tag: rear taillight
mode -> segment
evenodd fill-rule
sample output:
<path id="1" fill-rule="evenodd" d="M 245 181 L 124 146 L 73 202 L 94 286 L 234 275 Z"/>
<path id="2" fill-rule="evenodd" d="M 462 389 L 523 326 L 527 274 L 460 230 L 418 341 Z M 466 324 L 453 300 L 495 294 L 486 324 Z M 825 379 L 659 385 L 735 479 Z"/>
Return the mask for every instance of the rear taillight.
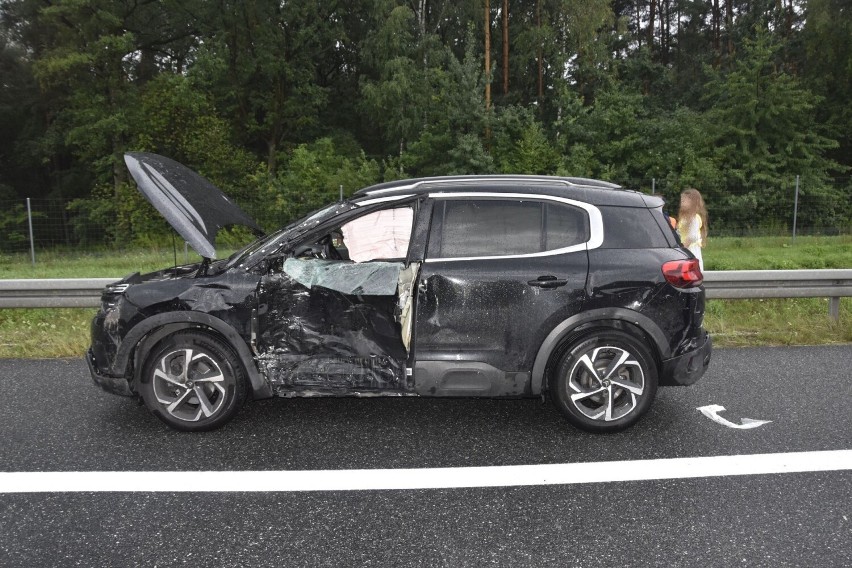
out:
<path id="1" fill-rule="evenodd" d="M 690 288 L 700 286 L 703 282 L 703 276 L 701 272 L 699 263 L 697 259 L 691 259 L 689 260 L 684 260 L 668 261 L 662 265 L 662 271 L 667 281 L 672 285 L 678 288 Z"/>

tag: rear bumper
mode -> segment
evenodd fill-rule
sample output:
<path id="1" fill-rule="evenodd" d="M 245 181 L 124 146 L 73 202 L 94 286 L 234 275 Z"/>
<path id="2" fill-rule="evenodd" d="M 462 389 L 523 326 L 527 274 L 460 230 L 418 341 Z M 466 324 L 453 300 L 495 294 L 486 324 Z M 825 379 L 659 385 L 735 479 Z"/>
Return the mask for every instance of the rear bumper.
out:
<path id="1" fill-rule="evenodd" d="M 95 385 L 107 392 L 114 394 L 125 396 L 137 396 L 131 388 L 128 380 L 123 377 L 111 377 L 102 374 L 97 368 L 93 353 L 90 347 L 85 356 L 93 381 Z"/>
<path id="2" fill-rule="evenodd" d="M 709 364 L 712 352 L 712 341 L 709 334 L 704 330 L 703 339 L 696 348 L 677 357 L 663 361 L 659 385 L 664 386 L 685 386 L 694 384 L 703 376 Z"/>

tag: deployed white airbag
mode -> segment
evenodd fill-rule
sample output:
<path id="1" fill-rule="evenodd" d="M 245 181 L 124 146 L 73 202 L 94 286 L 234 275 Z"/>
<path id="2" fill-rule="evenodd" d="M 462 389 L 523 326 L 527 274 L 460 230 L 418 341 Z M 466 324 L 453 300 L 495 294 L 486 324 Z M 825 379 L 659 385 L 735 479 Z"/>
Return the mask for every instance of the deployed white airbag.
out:
<path id="1" fill-rule="evenodd" d="M 343 225 L 341 229 L 350 259 L 356 262 L 361 262 L 377 259 L 401 259 L 406 257 L 413 223 L 413 210 L 409 207 L 377 211 L 358 218 Z"/>

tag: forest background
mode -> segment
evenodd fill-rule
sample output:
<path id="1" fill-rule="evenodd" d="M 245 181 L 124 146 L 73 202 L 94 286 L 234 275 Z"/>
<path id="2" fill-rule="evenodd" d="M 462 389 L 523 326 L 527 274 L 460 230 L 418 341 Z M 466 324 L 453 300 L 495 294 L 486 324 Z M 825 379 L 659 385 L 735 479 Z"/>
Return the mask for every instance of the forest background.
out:
<path id="1" fill-rule="evenodd" d="M 0 251 L 26 243 L 24 198 L 59 203 L 61 223 L 43 226 L 57 245 L 133 246 L 160 242 L 171 232 L 130 184 L 121 154 L 127 151 L 151 151 L 169 156 L 206 175 L 269 229 L 336 199 L 341 185 L 347 193 L 374 182 L 417 176 L 487 173 L 557 174 L 600 178 L 675 199 L 681 189 L 694 185 L 706 196 L 714 234 L 785 232 L 791 227 L 797 175 L 800 183 L 799 225 L 817 233 L 852 232 L 852 1 L 843 0 L 286 0 L 279 2 L 216 0 L 0 0 Z"/>

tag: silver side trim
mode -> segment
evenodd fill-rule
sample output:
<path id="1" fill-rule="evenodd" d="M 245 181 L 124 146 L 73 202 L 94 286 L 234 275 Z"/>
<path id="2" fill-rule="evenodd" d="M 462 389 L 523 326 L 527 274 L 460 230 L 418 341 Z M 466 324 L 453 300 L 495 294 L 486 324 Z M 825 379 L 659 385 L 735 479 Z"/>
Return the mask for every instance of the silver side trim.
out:
<path id="1" fill-rule="evenodd" d="M 569 247 L 536 253 L 505 255 L 487 256 L 465 257 L 447 257 L 426 259 L 423 261 L 427 263 L 438 262 L 450 262 L 480 260 L 495 260 L 510 259 L 531 258 L 552 256 L 588 250 L 585 243 Z"/>
<path id="2" fill-rule="evenodd" d="M 401 195 L 385 197 L 364 200 L 362 201 L 354 202 L 358 207 L 365 206 L 385 202 L 389 202 L 396 201 L 408 198 L 413 197 L 414 194 L 405 194 Z"/>
<path id="3" fill-rule="evenodd" d="M 416 183 L 408 185 L 397 186 L 366 192 L 364 193 L 368 196 L 391 192 L 393 191 L 408 190 L 416 188 L 421 182 Z"/>
<path id="4" fill-rule="evenodd" d="M 584 243 L 558 249 L 534 253 L 509 255 L 444 258 L 428 258 L 423 262 L 443 262 L 529 258 L 544 257 L 595 249 L 602 245 L 604 236 L 602 217 L 598 208 L 590 204 L 566 198 L 551 195 L 492 192 L 457 192 L 453 193 L 430 193 L 429 197 L 435 199 L 470 198 L 504 198 L 539 201 L 551 201 L 563 203 L 583 209 L 588 213 L 590 224 L 590 239 Z"/>

